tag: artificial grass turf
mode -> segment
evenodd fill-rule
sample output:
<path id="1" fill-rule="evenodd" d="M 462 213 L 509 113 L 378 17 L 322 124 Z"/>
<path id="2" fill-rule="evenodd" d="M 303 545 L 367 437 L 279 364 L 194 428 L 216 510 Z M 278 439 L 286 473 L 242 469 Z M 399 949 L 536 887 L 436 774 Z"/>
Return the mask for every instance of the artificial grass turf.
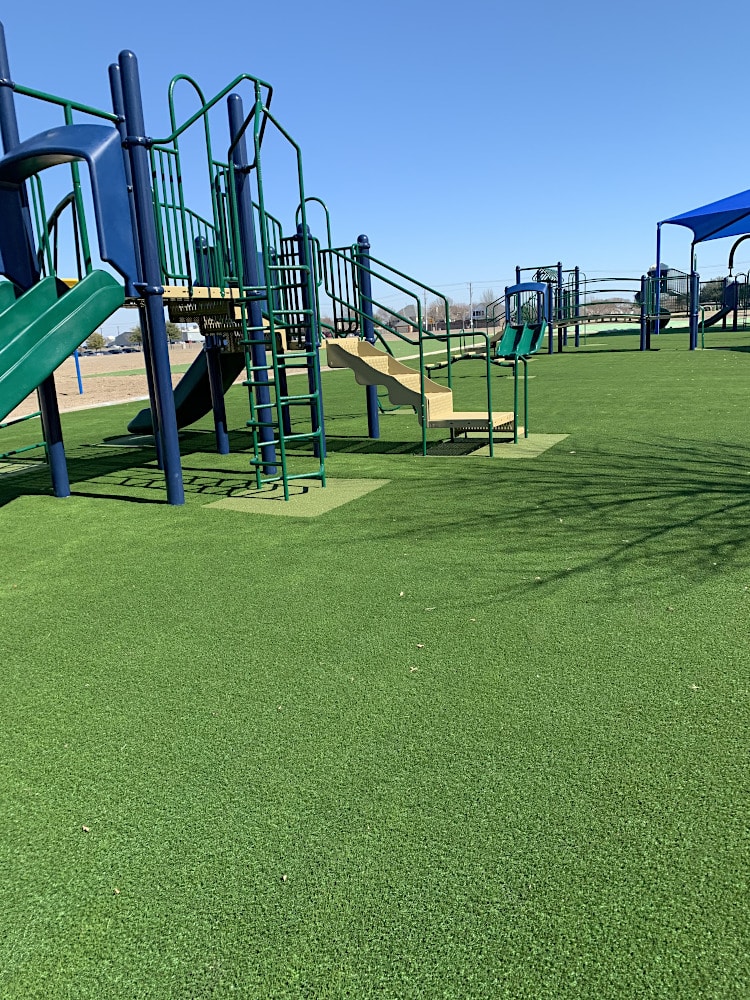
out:
<path id="1" fill-rule="evenodd" d="M 746 775 L 749 451 L 743 439 L 748 360 L 740 351 L 689 353 L 666 346 L 656 355 L 583 353 L 535 360 L 530 402 L 534 430 L 570 436 L 531 462 L 420 458 L 417 420 L 384 416 L 382 441 L 369 449 L 363 434 L 363 392 L 345 372 L 326 375 L 329 475 L 390 479 L 388 486 L 315 519 L 253 517 L 206 506 L 243 483 L 244 456 L 212 456 L 206 433 L 184 435 L 188 504 L 169 509 L 149 452 L 86 446 L 122 432 L 129 410 L 120 406 L 64 418 L 76 497 L 61 502 L 44 495 L 44 471 L 0 482 L 4 547 L 0 586 L 5 652 L 0 724 L 0 873 L 3 889 L 0 993 L 9 997 L 478 997 L 738 997 L 748 992 Z M 462 401 L 481 401 L 481 380 L 470 362 L 454 383 Z M 229 397 L 233 427 L 245 419 L 240 391 Z"/>

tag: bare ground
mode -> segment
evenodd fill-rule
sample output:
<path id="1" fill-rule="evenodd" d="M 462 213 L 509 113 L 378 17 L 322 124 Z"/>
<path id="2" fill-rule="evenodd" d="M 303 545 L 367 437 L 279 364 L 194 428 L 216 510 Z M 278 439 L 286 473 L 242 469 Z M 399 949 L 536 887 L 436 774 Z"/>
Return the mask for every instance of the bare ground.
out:
<path id="1" fill-rule="evenodd" d="M 84 392 L 80 395 L 73 358 L 67 359 L 54 375 L 60 411 L 65 412 L 142 399 L 147 399 L 148 394 L 143 353 L 83 356 L 79 358 Z M 201 343 L 174 346 L 169 350 L 172 366 L 190 365 L 203 348 Z M 5 419 L 9 420 L 35 412 L 38 408 L 36 393 L 32 393 Z M 179 381 L 183 371 L 172 373 L 173 386 Z"/>

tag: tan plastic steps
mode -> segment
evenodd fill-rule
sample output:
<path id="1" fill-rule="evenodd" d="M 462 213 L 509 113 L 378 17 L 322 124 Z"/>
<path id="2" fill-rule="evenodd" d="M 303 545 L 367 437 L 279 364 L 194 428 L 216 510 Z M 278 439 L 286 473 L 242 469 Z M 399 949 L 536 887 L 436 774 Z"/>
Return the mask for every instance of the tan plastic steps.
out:
<path id="1" fill-rule="evenodd" d="M 326 341 L 327 361 L 330 368 L 348 368 L 353 371 L 358 385 L 384 385 L 393 404 L 414 406 L 421 423 L 421 397 L 419 372 L 407 366 L 373 345 L 357 338 L 339 338 Z M 477 430 L 488 432 L 490 420 L 487 412 L 454 412 L 452 389 L 425 377 L 424 387 L 428 427 L 449 429 L 465 432 Z M 512 412 L 492 412 L 492 430 L 513 432 L 514 417 Z"/>

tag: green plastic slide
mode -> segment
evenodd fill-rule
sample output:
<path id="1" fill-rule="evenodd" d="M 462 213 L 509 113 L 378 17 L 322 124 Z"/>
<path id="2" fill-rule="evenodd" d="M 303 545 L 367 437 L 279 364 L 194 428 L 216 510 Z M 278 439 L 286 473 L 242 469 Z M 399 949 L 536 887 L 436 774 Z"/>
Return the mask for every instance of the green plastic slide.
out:
<path id="1" fill-rule="evenodd" d="M 124 288 L 112 277 L 104 271 L 93 271 L 70 290 L 61 294 L 55 278 L 45 278 L 12 302 L 7 294 L 0 294 L 0 420 L 4 419 L 12 410 L 59 367 L 66 358 L 124 303 Z"/>
<path id="2" fill-rule="evenodd" d="M 211 411 L 212 405 L 206 358 L 205 352 L 201 352 L 175 388 L 174 397 L 178 427 L 182 428 L 190 425 Z M 236 353 L 220 354 L 223 389 L 225 394 L 245 367 L 244 355 Z M 153 432 L 152 418 L 150 408 L 144 408 L 128 423 L 128 431 L 133 434 L 149 434 Z"/>

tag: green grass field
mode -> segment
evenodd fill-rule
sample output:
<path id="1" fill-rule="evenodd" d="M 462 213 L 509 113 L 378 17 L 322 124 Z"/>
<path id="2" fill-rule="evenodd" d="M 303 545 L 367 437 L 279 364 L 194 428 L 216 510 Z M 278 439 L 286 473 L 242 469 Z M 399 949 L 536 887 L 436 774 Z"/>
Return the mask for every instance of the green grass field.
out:
<path id="1" fill-rule="evenodd" d="M 747 434 L 750 336 L 717 333 L 708 342 L 724 348 L 688 353 L 685 334 L 663 334 L 654 353 L 638 353 L 634 334 L 530 363 L 531 432 L 569 436 L 536 458 L 421 457 L 417 418 L 399 411 L 382 417 L 380 441 L 367 440 L 363 390 L 346 371 L 324 375 L 329 477 L 389 481 L 358 500 L 312 518 L 240 513 L 209 506 L 247 487 L 247 455 L 213 455 L 210 420 L 182 435 L 187 505 L 170 509 L 150 451 L 112 445 L 140 403 L 64 416 L 73 498 L 54 500 L 38 451 L 20 456 L 33 470 L 0 477 L 3 696 L 0 702 L 0 996 L 9 1000 L 75 998 L 201 1000 L 208 997 L 472 1000 L 737 999 L 750 995 L 747 794 L 750 455 Z M 456 407 L 482 406 L 482 365 L 469 362 L 455 370 Z M 228 394 L 233 447 L 247 447 L 243 389 Z M 2 433 L 2 450 L 35 440 L 32 421 Z M 513 382 L 497 369 L 497 408 L 509 407 Z"/>

